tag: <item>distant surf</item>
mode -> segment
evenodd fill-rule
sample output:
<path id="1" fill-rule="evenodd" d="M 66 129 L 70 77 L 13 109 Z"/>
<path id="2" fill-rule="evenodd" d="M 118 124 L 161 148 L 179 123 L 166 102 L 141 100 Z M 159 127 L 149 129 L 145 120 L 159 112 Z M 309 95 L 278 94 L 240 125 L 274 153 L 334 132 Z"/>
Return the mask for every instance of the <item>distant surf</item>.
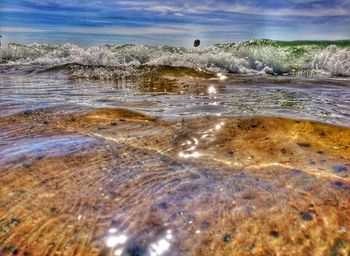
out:
<path id="1" fill-rule="evenodd" d="M 155 46 L 121 45 L 105 45 L 97 47 L 84 48 L 68 43 L 62 45 L 34 44 L 11 44 L 0 49 L 0 71 L 5 72 L 13 71 L 12 67 L 25 66 L 31 66 L 30 71 L 47 69 L 56 70 L 73 70 L 77 77 L 105 79 L 127 77 L 138 67 L 158 66 L 181 67 L 201 70 L 209 72 L 222 72 L 244 74 L 259 74 L 282 75 L 309 77 L 350 77 L 350 40 L 334 41 L 278 41 L 263 39 L 257 39 L 238 43 L 219 44 L 205 48 L 190 48 L 166 46 L 162 47 Z"/>

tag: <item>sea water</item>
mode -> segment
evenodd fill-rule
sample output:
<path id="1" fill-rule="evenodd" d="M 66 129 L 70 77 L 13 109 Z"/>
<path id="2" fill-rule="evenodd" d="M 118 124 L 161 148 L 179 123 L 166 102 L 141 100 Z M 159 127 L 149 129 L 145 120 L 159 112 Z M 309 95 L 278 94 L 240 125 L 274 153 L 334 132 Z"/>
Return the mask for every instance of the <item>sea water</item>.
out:
<path id="1" fill-rule="evenodd" d="M 283 42 L 264 40 L 254 40 L 237 44 L 225 44 L 199 49 L 147 46 L 103 46 L 84 49 L 74 45 L 10 45 L 0 50 L 0 163 L 0 255 L 348 255 L 350 248 L 350 86 L 350 54 L 348 41 L 324 42 Z"/>

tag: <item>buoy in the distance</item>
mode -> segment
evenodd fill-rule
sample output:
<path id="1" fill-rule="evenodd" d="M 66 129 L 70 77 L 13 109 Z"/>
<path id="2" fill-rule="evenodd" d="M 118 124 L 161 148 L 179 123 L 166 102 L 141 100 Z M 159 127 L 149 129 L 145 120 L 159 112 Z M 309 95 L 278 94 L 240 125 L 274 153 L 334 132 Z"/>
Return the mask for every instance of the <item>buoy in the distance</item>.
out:
<path id="1" fill-rule="evenodd" d="M 194 47 L 198 47 L 200 44 L 200 40 L 198 39 L 197 38 L 194 42 Z"/>

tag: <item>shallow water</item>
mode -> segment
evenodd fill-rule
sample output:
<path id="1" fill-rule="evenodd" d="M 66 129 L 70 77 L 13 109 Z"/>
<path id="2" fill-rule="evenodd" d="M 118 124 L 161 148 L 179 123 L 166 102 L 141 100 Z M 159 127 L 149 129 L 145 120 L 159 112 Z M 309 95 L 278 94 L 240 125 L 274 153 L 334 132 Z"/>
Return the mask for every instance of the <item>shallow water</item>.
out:
<path id="1" fill-rule="evenodd" d="M 333 79 L 309 79 L 286 77 L 224 75 L 192 74 L 186 69 L 181 72 L 181 67 L 179 72 L 175 69 L 166 70 L 155 78 L 151 76 L 141 81 L 127 80 L 118 80 L 114 82 L 102 81 L 71 80 L 63 74 L 48 74 L 14 75 L 4 74 L 0 75 L 1 86 L 0 90 L 1 102 L 0 116 L 9 115 L 30 109 L 44 108 L 58 105 L 62 108 L 80 107 L 97 108 L 105 107 L 116 108 L 125 108 L 142 111 L 155 116 L 191 116 L 220 115 L 239 116 L 270 115 L 312 120 L 345 126 L 350 126 L 350 91 L 349 80 Z"/>
<path id="2" fill-rule="evenodd" d="M 74 80 L 64 72 L 1 73 L 0 81 L 0 255 L 350 255 L 350 88 L 346 79 L 321 79 L 201 73 L 190 69 L 159 69 L 156 74 L 147 75 L 138 80 L 119 80 L 115 82 L 83 80 Z"/>

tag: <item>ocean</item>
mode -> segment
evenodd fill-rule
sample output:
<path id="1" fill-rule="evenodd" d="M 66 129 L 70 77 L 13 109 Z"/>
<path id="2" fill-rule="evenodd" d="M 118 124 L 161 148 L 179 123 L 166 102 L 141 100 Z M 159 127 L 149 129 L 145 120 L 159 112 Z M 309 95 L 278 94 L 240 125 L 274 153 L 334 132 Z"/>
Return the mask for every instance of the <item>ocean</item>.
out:
<path id="1" fill-rule="evenodd" d="M 84 48 L 68 43 L 61 45 L 35 44 L 10 44 L 0 49 L 0 255 L 254 255 L 348 255 L 350 251 L 350 40 L 336 41 L 278 41 L 258 39 L 239 43 L 218 44 L 210 47 L 187 48 L 166 46 L 112 45 Z"/>

